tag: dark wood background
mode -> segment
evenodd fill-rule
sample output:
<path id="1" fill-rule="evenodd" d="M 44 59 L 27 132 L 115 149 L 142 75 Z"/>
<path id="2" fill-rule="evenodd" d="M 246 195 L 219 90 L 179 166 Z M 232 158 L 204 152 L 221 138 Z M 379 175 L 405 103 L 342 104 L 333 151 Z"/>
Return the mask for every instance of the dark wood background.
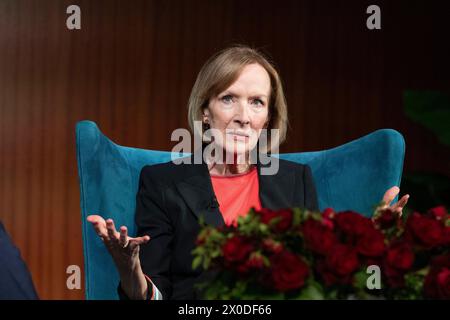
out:
<path id="1" fill-rule="evenodd" d="M 174 129 L 187 126 L 187 99 L 199 68 L 211 54 L 232 43 L 245 43 L 261 48 L 272 56 L 284 78 L 292 130 L 281 152 L 311 151 L 334 147 L 381 128 L 395 128 L 404 135 L 407 145 L 405 171 L 429 169 L 449 175 L 449 154 L 430 132 L 407 119 L 403 113 L 402 94 L 405 89 L 449 91 L 449 28 L 446 1 L 376 1 L 382 12 L 382 30 L 369 31 L 366 27 L 366 8 L 374 1 L 184 0 L 131 1 L 109 0 L 1 0 L 0 9 L 0 217 L 28 264 L 41 299 L 66 299 L 83 298 L 83 291 L 66 289 L 66 267 L 72 264 L 83 265 L 79 200 L 74 131 L 76 122 L 85 119 L 96 121 L 104 133 L 119 144 L 158 150 L 171 150 L 170 134 Z M 66 7 L 78 3 L 82 12 L 82 30 L 71 31 L 66 28 Z"/>

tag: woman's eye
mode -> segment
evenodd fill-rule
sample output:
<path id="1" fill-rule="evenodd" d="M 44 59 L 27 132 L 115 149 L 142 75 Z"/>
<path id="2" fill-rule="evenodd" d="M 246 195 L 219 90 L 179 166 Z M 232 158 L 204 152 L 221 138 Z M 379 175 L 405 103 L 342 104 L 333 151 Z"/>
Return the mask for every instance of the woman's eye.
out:
<path id="1" fill-rule="evenodd" d="M 224 96 L 220 99 L 224 102 L 228 104 L 229 104 L 233 102 L 233 96 L 231 95 L 227 95 L 225 96 Z"/>
<path id="2" fill-rule="evenodd" d="M 259 106 L 264 106 L 264 102 L 262 100 L 258 99 L 254 99 L 253 102 L 254 105 Z"/>

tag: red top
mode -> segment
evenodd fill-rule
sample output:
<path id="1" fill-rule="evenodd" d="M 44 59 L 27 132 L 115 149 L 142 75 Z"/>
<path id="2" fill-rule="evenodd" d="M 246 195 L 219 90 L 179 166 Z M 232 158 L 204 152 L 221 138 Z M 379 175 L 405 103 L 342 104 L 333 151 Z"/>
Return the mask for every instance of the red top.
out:
<path id="1" fill-rule="evenodd" d="M 259 187 L 258 176 L 256 166 L 248 172 L 244 174 L 231 176 L 217 176 L 211 175 L 211 177 L 213 188 L 220 206 L 220 210 L 223 216 L 226 225 L 236 224 L 238 216 L 244 216 L 253 207 L 257 210 L 262 208 L 259 197 Z"/>

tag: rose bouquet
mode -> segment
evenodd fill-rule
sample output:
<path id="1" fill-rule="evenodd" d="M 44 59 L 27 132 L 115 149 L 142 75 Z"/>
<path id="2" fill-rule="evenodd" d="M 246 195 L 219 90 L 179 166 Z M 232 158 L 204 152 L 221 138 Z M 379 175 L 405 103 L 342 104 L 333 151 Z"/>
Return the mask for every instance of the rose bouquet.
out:
<path id="1" fill-rule="evenodd" d="M 215 275 L 212 281 L 197 285 L 203 290 L 205 299 L 424 299 L 450 299 L 450 216 L 444 207 L 436 207 L 423 214 L 416 212 L 405 213 L 401 216 L 387 208 L 379 206 L 371 219 L 352 211 L 336 212 L 329 208 L 320 213 L 297 208 L 274 211 L 267 209 L 256 211 L 252 209 L 245 217 L 240 217 L 236 226 L 215 227 L 203 224 L 194 250 L 193 269 L 200 268 Z"/>

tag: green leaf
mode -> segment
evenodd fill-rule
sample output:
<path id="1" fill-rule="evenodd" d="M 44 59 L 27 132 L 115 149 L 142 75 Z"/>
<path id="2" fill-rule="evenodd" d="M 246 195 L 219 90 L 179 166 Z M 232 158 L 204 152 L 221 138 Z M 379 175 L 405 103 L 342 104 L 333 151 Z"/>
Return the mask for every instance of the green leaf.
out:
<path id="1" fill-rule="evenodd" d="M 302 289 L 300 293 L 296 298 L 298 300 L 323 300 L 324 298 L 324 294 L 323 289 L 320 284 L 314 281 L 309 281 L 309 283 Z"/>
<path id="2" fill-rule="evenodd" d="M 260 223 L 259 226 L 259 230 L 262 234 L 266 234 L 269 230 L 268 226 L 266 224 Z"/>
<path id="3" fill-rule="evenodd" d="M 202 256 L 196 256 L 193 260 L 192 265 L 192 269 L 196 269 L 201 265 L 202 261 Z"/>
<path id="4" fill-rule="evenodd" d="M 263 260 L 264 266 L 266 267 L 270 267 L 270 260 L 268 259 L 269 258 L 263 255 L 261 255 L 261 256 Z"/>
<path id="5" fill-rule="evenodd" d="M 327 292 L 326 291 L 325 299 L 330 300 L 336 300 L 338 297 L 338 290 L 336 289 L 332 289 L 334 290 L 331 290 Z"/>
<path id="6" fill-rule="evenodd" d="M 300 208 L 296 207 L 297 208 L 293 208 L 293 223 L 292 221 L 293 226 L 295 226 L 299 225 L 302 221 L 302 212 Z"/>
<path id="7" fill-rule="evenodd" d="M 355 288 L 365 290 L 367 287 L 367 280 L 369 276 L 366 272 L 367 271 L 363 270 L 363 269 L 355 273 L 353 280 L 353 284 Z"/>
<path id="8" fill-rule="evenodd" d="M 203 263 L 203 269 L 206 270 L 209 268 L 211 260 L 210 257 L 206 256 L 205 258 L 204 256 Z"/>

